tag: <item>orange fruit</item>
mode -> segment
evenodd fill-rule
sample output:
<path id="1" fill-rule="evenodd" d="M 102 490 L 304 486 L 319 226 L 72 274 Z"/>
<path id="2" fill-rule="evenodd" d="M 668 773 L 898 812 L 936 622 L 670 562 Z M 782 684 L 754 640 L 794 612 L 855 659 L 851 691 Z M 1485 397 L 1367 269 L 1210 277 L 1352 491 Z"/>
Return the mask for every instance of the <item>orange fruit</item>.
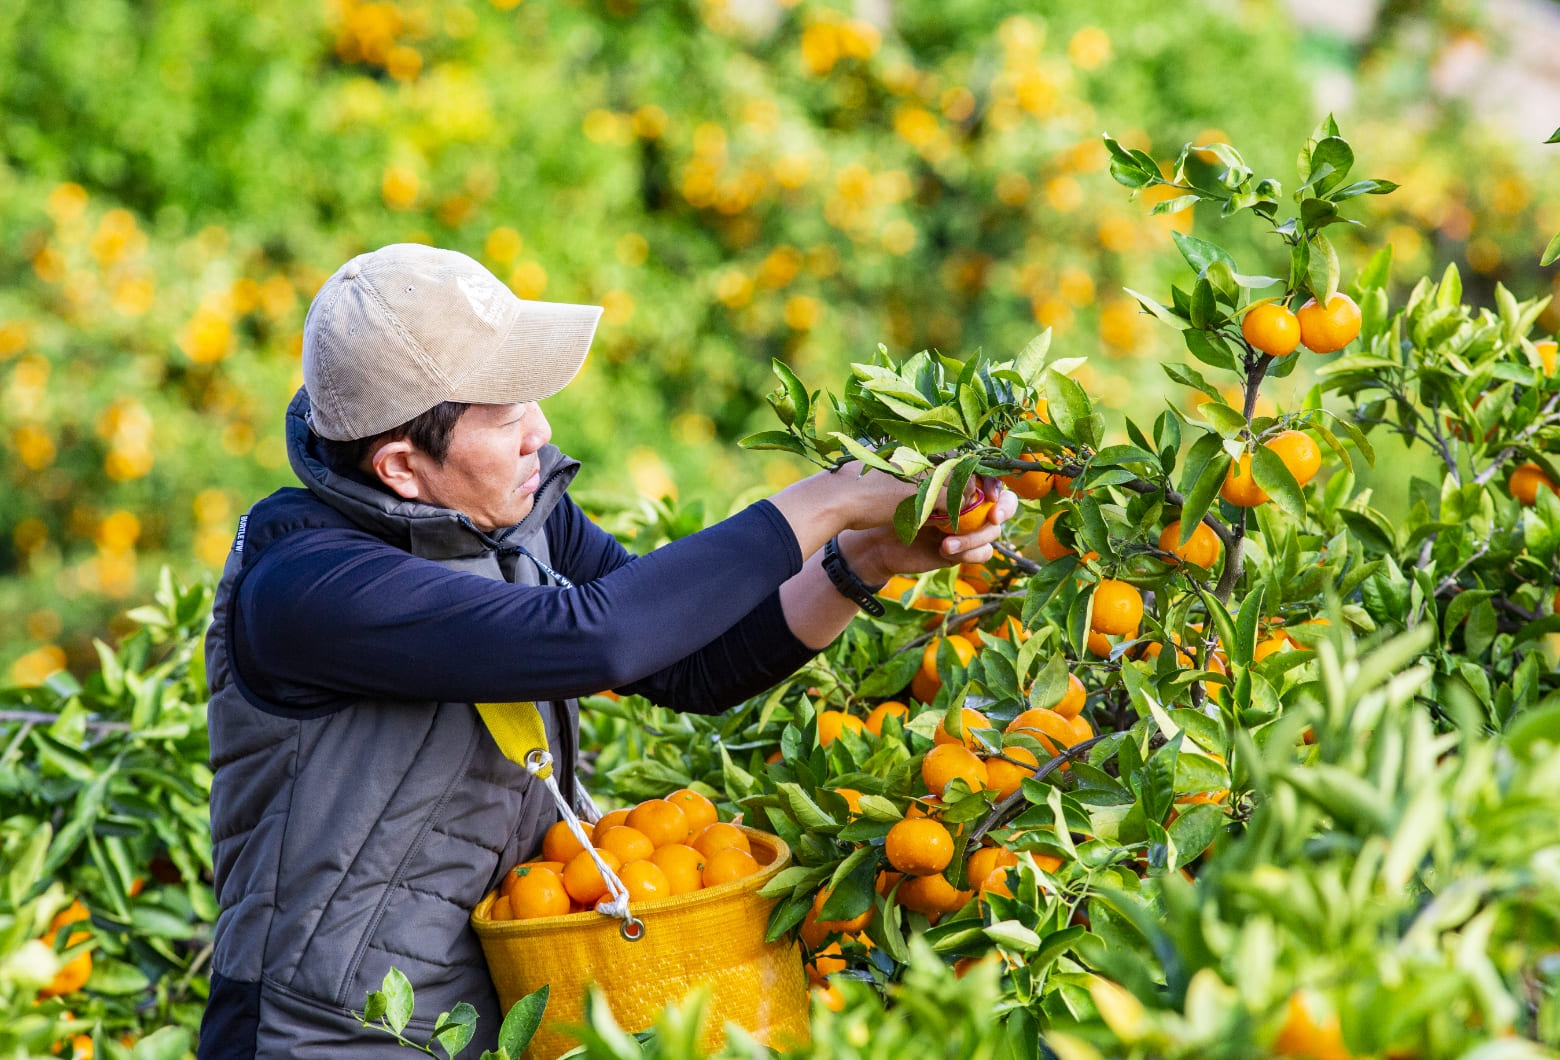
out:
<path id="1" fill-rule="evenodd" d="M 965 581 L 978 594 L 984 594 L 990 590 L 996 577 L 995 573 L 983 564 L 965 562 L 960 564 L 959 579 Z"/>
<path id="2" fill-rule="evenodd" d="M 884 897 L 888 896 L 896 884 L 903 879 L 903 873 L 884 870 L 879 872 L 875 885 L 876 892 Z"/>
<path id="3" fill-rule="evenodd" d="M 882 588 L 877 591 L 876 596 L 897 602 L 901 602 L 907 593 L 913 590 L 917 583 L 915 578 L 897 574 L 891 576 Z"/>
<path id="4" fill-rule="evenodd" d="M 631 903 L 669 897 L 674 893 L 668 877 L 660 867 L 650 859 L 641 859 L 625 863 L 619 875 L 628 893 Z"/>
<path id="5" fill-rule="evenodd" d="M 499 887 L 500 896 L 509 896 L 518 880 L 531 871 L 539 869 L 551 871 L 560 878 L 565 867 L 563 863 L 552 861 L 532 861 L 513 866 L 505 875 Z"/>
<path id="6" fill-rule="evenodd" d="M 854 934 L 865 929 L 872 919 L 875 911 L 872 907 L 857 916 L 843 920 L 824 921 L 817 918 L 832 893 L 829 889 L 821 889 L 815 895 L 808 913 L 804 917 L 800 932 L 804 944 L 811 950 L 816 950 L 830 934 Z"/>
<path id="7" fill-rule="evenodd" d="M 1249 309 L 1242 318 L 1241 332 L 1246 342 L 1259 351 L 1277 357 L 1289 355 L 1302 341 L 1302 329 L 1298 316 L 1279 302 L 1263 302 Z"/>
<path id="8" fill-rule="evenodd" d="M 1031 852 L 1030 856 L 1036 865 L 1043 871 L 1049 873 L 1054 873 L 1060 869 L 1062 862 L 1062 858 L 1052 855 Z"/>
<path id="9" fill-rule="evenodd" d="M 1004 485 L 1022 499 L 1031 500 L 1043 499 L 1051 493 L 1054 485 L 1053 474 L 1038 470 L 1013 472 L 1002 479 Z"/>
<path id="10" fill-rule="evenodd" d="M 488 919 L 495 921 L 505 921 L 513 918 L 511 903 L 508 895 L 501 895 L 494 900 L 489 909 Z M 564 910 L 567 912 L 567 896 Z"/>
<path id="11" fill-rule="evenodd" d="M 1301 431 L 1287 429 L 1266 443 L 1267 448 L 1277 454 L 1300 486 L 1304 487 L 1312 480 L 1321 467 L 1321 454 L 1317 443 Z"/>
<path id="12" fill-rule="evenodd" d="M 941 643 L 947 641 L 961 664 L 967 666 L 976 653 L 975 647 L 967 638 L 960 634 L 949 634 L 946 638 L 933 637 L 924 648 L 919 673 L 928 682 L 935 683 L 936 688 L 941 686 L 941 679 L 937 669 L 937 657 Z"/>
<path id="13" fill-rule="evenodd" d="M 1065 718 L 1073 718 L 1078 716 L 1085 707 L 1087 696 L 1086 690 L 1081 681 L 1074 674 L 1069 674 L 1067 689 L 1060 700 L 1049 709 Z"/>
<path id="14" fill-rule="evenodd" d="M 1255 646 L 1253 656 L 1253 662 L 1260 662 L 1271 655 L 1287 649 L 1293 643 L 1281 630 L 1273 635 L 1258 642 Z"/>
<path id="15" fill-rule="evenodd" d="M 977 886 L 979 896 L 983 899 L 990 894 L 998 894 L 1009 898 L 1013 897 L 1011 886 L 1009 882 L 1007 866 L 1000 866 L 991 870 L 981 881 Z"/>
<path id="16" fill-rule="evenodd" d="M 910 688 L 911 698 L 920 703 L 925 704 L 932 703 L 941 687 L 940 679 L 928 680 L 924 673 L 918 670 L 912 678 Z"/>
<path id="17" fill-rule="evenodd" d="M 732 848 L 751 854 L 751 845 L 747 837 L 738 826 L 725 822 L 715 822 L 707 826 L 698 833 L 689 845 L 709 859 L 721 850 Z"/>
<path id="18" fill-rule="evenodd" d="M 963 779 L 971 790 L 980 790 L 987 786 L 988 778 L 987 765 L 965 746 L 959 743 L 943 743 L 932 748 L 923 758 L 921 768 L 922 777 L 930 793 L 940 796 L 954 779 Z"/>
<path id="19" fill-rule="evenodd" d="M 1342 349 L 1355 339 L 1361 330 L 1362 316 L 1358 306 L 1349 296 L 1338 292 L 1322 307 L 1314 297 L 1306 302 L 1297 313 L 1300 341 L 1309 349 L 1317 353 L 1331 353 Z"/>
<path id="20" fill-rule="evenodd" d="M 960 713 L 960 723 L 962 731 L 962 745 L 973 750 L 979 749 L 983 746 L 975 730 L 992 728 L 991 722 L 982 712 L 969 707 L 962 707 Z M 961 743 L 944 728 L 944 722 L 940 721 L 934 733 L 934 743 L 939 745 Z"/>
<path id="21" fill-rule="evenodd" d="M 843 1011 L 846 1003 L 844 996 L 837 984 L 826 982 L 814 982 L 810 990 L 811 996 L 816 1003 L 832 1011 L 837 1012 Z"/>
<path id="22" fill-rule="evenodd" d="M 947 829 L 940 823 L 929 818 L 905 818 L 891 827 L 885 841 L 885 853 L 890 864 L 897 870 L 911 876 L 922 876 L 943 872 L 951 861 L 953 853 L 953 840 Z"/>
<path id="23" fill-rule="evenodd" d="M 989 514 L 995 505 L 995 497 L 988 498 L 986 492 L 979 487 L 975 487 L 972 498 L 961 508 L 956 521 L 949 519 L 947 515 L 935 516 L 930 520 L 931 524 L 949 534 L 969 533 L 985 525 Z"/>
<path id="24" fill-rule="evenodd" d="M 1092 655 L 1103 658 L 1110 656 L 1112 649 L 1112 645 L 1104 634 L 1092 631 L 1087 634 L 1086 649 Z"/>
<path id="25" fill-rule="evenodd" d="M 869 714 L 865 722 L 866 730 L 876 736 L 882 736 L 883 721 L 890 716 L 899 718 L 902 724 L 907 723 L 909 719 L 909 709 L 904 703 L 893 700 L 887 700 L 877 705 Z"/>
<path id="26" fill-rule="evenodd" d="M 810 981 L 816 985 L 826 982 L 828 976 L 844 970 L 847 965 L 838 942 L 831 943 L 816 951 L 806 965 L 806 971 Z"/>
<path id="27" fill-rule="evenodd" d="M 612 827 L 625 825 L 632 807 L 609 811 L 601 817 L 594 826 L 595 832 L 602 832 Z"/>
<path id="28" fill-rule="evenodd" d="M 542 854 L 545 860 L 567 863 L 584 848 L 564 821 L 560 820 L 548 828 L 544 836 L 542 847 Z M 581 828 L 588 838 L 594 835 L 594 826 L 587 822 L 580 821 Z"/>
<path id="29" fill-rule="evenodd" d="M 1019 714 L 1004 730 L 1006 734 L 1025 734 L 1036 740 L 1050 755 L 1054 756 L 1077 741 L 1075 737 L 1076 730 L 1070 720 L 1051 710 L 1045 709 L 1030 709 Z M 1067 769 L 1065 764 L 1060 768 Z"/>
<path id="30" fill-rule="evenodd" d="M 1018 865 L 1018 856 L 1011 851 L 1001 846 L 985 846 L 975 851 L 968 859 L 967 879 L 977 882 L 984 881 L 991 872 L 1000 867 Z"/>
<path id="31" fill-rule="evenodd" d="M 693 833 L 686 815 L 681 808 L 664 799 L 650 799 L 642 802 L 631 810 L 627 819 L 627 825 L 641 832 L 656 848 L 671 843 L 685 842 Z"/>
<path id="32" fill-rule="evenodd" d="M 91 974 L 93 962 L 91 950 L 79 954 L 65 962 L 48 984 L 38 992 L 38 998 L 43 999 L 72 994 L 82 989 Z M 52 918 L 49 931 L 41 940 L 51 948 L 56 944 L 58 932 L 67 925 L 90 919 L 90 913 L 80 900 L 76 899 L 66 908 Z M 77 945 L 92 938 L 91 931 L 69 932 L 66 942 L 67 947 Z"/>
<path id="33" fill-rule="evenodd" d="M 662 870 L 668 881 L 671 894 L 678 895 L 692 892 L 703 888 L 702 875 L 707 859 L 701 852 L 685 844 L 668 844 L 652 852 L 650 860 Z"/>
<path id="34" fill-rule="evenodd" d="M 1054 531 L 1059 518 L 1066 513 L 1065 509 L 1049 516 L 1042 524 L 1037 534 L 1037 547 L 1043 557 L 1048 561 L 1054 561 L 1064 556 L 1076 554 L 1074 549 L 1061 542 Z M 1098 559 L 1098 553 L 1091 551 L 1084 558 L 1089 560 Z"/>
<path id="35" fill-rule="evenodd" d="M 648 837 L 631 826 L 616 826 L 598 834 L 596 844 L 599 849 L 612 851 L 625 865 L 630 862 L 649 858 L 654 853 L 655 847 Z"/>
<path id="36" fill-rule="evenodd" d="M 1525 463 L 1514 470 L 1509 478 L 1508 487 L 1512 496 L 1525 506 L 1534 506 L 1539 488 L 1546 488 L 1553 492 L 1560 492 L 1553 481 L 1547 476 L 1537 463 Z"/>
<path id="37" fill-rule="evenodd" d="M 994 756 L 985 760 L 984 764 L 987 774 L 987 785 L 996 795 L 1000 801 L 1018 791 L 1024 778 L 1032 776 L 1039 763 L 1034 753 L 1023 747 L 1011 746 L 1003 749 L 1001 757 Z M 1004 759 L 1013 759 L 1019 764 Z"/>
<path id="38" fill-rule="evenodd" d="M 1256 484 L 1250 470 L 1251 454 L 1243 454 L 1228 470 L 1225 481 L 1220 490 L 1220 496 L 1229 503 L 1237 507 L 1251 508 L 1264 503 L 1271 498 Z"/>
<path id="39" fill-rule="evenodd" d="M 702 794 L 689 788 L 683 788 L 673 792 L 666 797 L 667 801 L 683 810 L 690 827 L 695 833 L 708 824 L 718 820 L 718 814 L 715 804 L 708 798 Z"/>
<path id="40" fill-rule="evenodd" d="M 898 903 L 906 908 L 929 915 L 957 912 L 972 896 L 972 891 L 959 891 L 939 872 L 907 879 L 900 887 L 897 896 Z"/>
<path id="41" fill-rule="evenodd" d="M 861 719 L 841 711 L 826 710 L 817 714 L 817 732 L 820 746 L 826 747 L 836 739 L 844 729 L 848 728 L 859 734 L 864 727 Z"/>
<path id="42" fill-rule="evenodd" d="M 1272 1043 L 1271 1048 L 1275 1056 L 1313 1060 L 1347 1060 L 1351 1056 L 1343 1039 L 1339 1020 L 1320 997 L 1308 990 L 1296 990 L 1289 998 L 1286 1004 L 1284 1021 Z"/>
<path id="43" fill-rule="evenodd" d="M 1543 340 L 1535 343 L 1535 351 L 1539 357 L 1546 375 L 1553 376 L 1557 363 L 1557 356 L 1560 356 L 1560 344 L 1553 340 Z"/>
<path id="44" fill-rule="evenodd" d="M 1174 554 L 1178 559 L 1206 569 L 1211 569 L 1219 556 L 1221 545 L 1218 537 L 1206 523 L 1199 522 L 1190 539 L 1183 545 L 1179 543 L 1182 526 L 1180 519 L 1168 524 L 1161 533 L 1158 544 L 1162 551 Z"/>
<path id="45" fill-rule="evenodd" d="M 518 875 L 508 897 L 511 919 L 527 919 L 568 914 L 570 907 L 570 895 L 562 878 L 551 870 L 540 868 L 531 868 Z"/>
<path id="46" fill-rule="evenodd" d="M 573 900 L 588 908 L 609 892 L 590 851 L 581 851 L 566 864 L 562 880 L 565 890 Z M 609 851 L 596 851 L 597 856 L 615 873 L 621 868 L 622 862 L 617 856 Z"/>
<path id="47" fill-rule="evenodd" d="M 1067 720 L 1073 734 L 1069 746 L 1091 738 L 1095 735 L 1093 728 L 1087 719 L 1081 715 Z"/>
<path id="48" fill-rule="evenodd" d="M 709 857 L 704 869 L 702 876 L 705 887 L 711 887 L 756 874 L 761 869 L 755 858 L 745 850 L 733 847 L 728 847 L 718 851 Z"/>
<path id="49" fill-rule="evenodd" d="M 913 597 L 909 605 L 912 609 L 931 613 L 933 617 L 925 623 L 927 629 L 936 628 L 942 621 L 941 615 L 951 611 L 956 614 L 965 612 L 980 606 L 979 593 L 974 585 L 962 578 L 956 578 L 953 584 L 952 597 L 945 597 L 920 594 Z"/>
<path id="50" fill-rule="evenodd" d="M 1131 635 L 1137 632 L 1143 613 L 1142 592 L 1127 583 L 1112 579 L 1101 579 L 1097 585 L 1093 597 L 1093 607 L 1090 628 L 1096 632 L 1109 635 Z"/>

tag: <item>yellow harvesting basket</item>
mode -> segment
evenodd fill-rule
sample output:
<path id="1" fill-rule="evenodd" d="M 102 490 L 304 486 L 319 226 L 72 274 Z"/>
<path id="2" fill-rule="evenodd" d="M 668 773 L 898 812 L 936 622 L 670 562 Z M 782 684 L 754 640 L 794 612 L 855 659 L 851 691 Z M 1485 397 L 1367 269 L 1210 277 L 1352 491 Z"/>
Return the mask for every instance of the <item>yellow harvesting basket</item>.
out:
<path id="1" fill-rule="evenodd" d="M 524 920 L 493 921 L 487 917 L 497 892 L 486 895 L 470 918 L 480 940 L 503 1011 L 545 984 L 551 988 L 544 1019 L 524 1056 L 529 1060 L 551 1060 L 579 1045 L 562 1027 L 583 1024 L 586 985 L 594 982 L 603 993 L 618 1024 L 630 1032 L 648 1029 L 669 1002 L 679 1002 L 692 990 L 703 985 L 712 991 L 702 1035 L 706 1049 L 722 1045 L 726 1022 L 734 1023 L 777 1050 L 806 1043 L 809 1035 L 809 994 L 801 953 L 795 940 L 764 941 L 773 900 L 760 897 L 758 890 L 792 860 L 788 846 L 776 836 L 743 827 L 761 871 L 751 876 L 688 894 L 633 904 L 630 912 L 644 923 L 643 937 L 631 942 L 621 935 L 621 920 L 593 912 Z"/>

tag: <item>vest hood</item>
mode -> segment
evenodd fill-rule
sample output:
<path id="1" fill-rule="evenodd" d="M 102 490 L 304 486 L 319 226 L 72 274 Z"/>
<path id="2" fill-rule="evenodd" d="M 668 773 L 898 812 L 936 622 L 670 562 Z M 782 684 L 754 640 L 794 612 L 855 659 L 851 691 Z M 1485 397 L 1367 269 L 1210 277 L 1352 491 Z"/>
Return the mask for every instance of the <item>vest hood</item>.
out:
<path id="1" fill-rule="evenodd" d="M 327 464 L 307 420 L 310 404 L 306 389 L 300 388 L 288 408 L 286 418 L 287 449 L 293 472 L 314 495 L 370 533 L 412 553 L 434 561 L 458 559 L 493 552 L 511 542 L 518 543 L 540 531 L 581 465 L 549 443 L 539 451 L 541 482 L 532 509 L 519 524 L 488 534 L 479 529 L 464 513 L 418 501 L 403 499 L 362 479 L 336 471 Z"/>

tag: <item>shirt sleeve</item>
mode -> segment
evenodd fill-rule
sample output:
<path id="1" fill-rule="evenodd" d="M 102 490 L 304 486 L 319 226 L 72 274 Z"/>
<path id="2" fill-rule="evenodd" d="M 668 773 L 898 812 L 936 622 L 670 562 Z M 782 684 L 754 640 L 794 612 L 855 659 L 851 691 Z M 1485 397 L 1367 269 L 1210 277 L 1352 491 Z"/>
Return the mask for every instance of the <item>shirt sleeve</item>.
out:
<path id="1" fill-rule="evenodd" d="M 609 688 L 641 688 L 678 709 L 714 709 L 771 670 L 739 654 L 759 637 L 771 635 L 778 610 L 778 586 L 801 569 L 800 551 L 791 528 L 773 505 L 763 500 L 723 522 L 635 558 L 572 506 L 549 532 L 553 564 L 576 585 L 570 587 L 517 585 L 456 571 L 409 554 L 361 531 L 331 528 L 290 534 L 265 550 L 239 584 L 235 603 L 234 656 L 241 675 L 257 695 L 292 708 L 326 708 L 344 696 L 480 702 L 571 698 Z M 766 654 L 779 667 L 800 645 L 786 629 L 791 642 Z"/>

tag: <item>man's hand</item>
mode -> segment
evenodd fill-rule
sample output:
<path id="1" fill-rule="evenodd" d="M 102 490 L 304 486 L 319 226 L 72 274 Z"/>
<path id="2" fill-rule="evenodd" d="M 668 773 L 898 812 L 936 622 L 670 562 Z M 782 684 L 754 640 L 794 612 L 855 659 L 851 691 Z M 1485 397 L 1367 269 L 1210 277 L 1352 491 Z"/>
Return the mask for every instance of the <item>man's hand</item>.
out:
<path id="1" fill-rule="evenodd" d="M 981 479 L 978 485 L 997 500 L 983 525 L 968 533 L 948 534 L 932 526 L 925 526 L 908 545 L 901 541 L 891 525 L 840 534 L 840 547 L 847 561 L 862 579 L 870 584 L 882 583 L 895 574 L 915 574 L 963 563 L 985 563 L 994 555 L 993 543 L 1000 538 L 1000 525 L 1017 512 L 1018 497 L 1003 487 L 997 479 Z"/>

